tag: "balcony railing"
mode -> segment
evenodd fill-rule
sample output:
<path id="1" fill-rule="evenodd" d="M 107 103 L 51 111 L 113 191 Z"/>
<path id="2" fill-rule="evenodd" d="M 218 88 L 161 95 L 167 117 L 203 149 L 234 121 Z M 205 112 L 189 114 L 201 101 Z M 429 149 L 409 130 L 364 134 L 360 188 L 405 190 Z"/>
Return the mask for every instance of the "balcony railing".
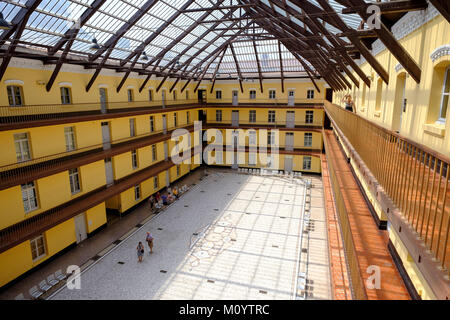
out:
<path id="1" fill-rule="evenodd" d="M 219 105 L 223 104 L 240 105 L 261 105 L 285 106 L 304 106 L 311 105 L 309 106 L 319 105 L 323 105 L 323 99 L 306 99 L 296 98 L 292 99 L 288 98 L 281 98 L 271 99 L 267 98 L 261 99 L 250 99 L 248 95 L 244 97 L 239 95 L 237 99 L 229 98 L 216 99 L 214 98 L 208 98 L 208 104 L 214 105 L 215 104 Z"/>
<path id="2" fill-rule="evenodd" d="M 97 102 L 87 103 L 65 104 L 32 105 L 14 106 L 0 106 L 0 125 L 12 124 L 29 121 L 44 120 L 87 115 L 116 114 L 122 112 L 140 111 L 167 108 L 172 108 L 184 105 L 190 105 L 194 106 L 200 104 L 198 99 L 190 99 L 188 100 L 171 100 L 167 101 L 159 100 L 150 101 L 116 102 L 109 102 L 103 103 Z"/>
<path id="3" fill-rule="evenodd" d="M 402 215 L 438 261 L 444 269 L 450 270 L 450 248 L 449 244 L 450 214 L 449 162 L 449 158 L 425 146 L 419 144 L 369 121 L 336 105 L 326 102 L 325 109 L 327 113 L 359 155 L 371 172 L 400 211 Z"/>
<path id="4" fill-rule="evenodd" d="M 315 117 L 310 120 L 301 120 L 289 121 L 285 120 L 269 121 L 262 121 L 258 120 L 252 121 L 240 119 L 238 120 L 234 120 L 230 118 L 222 118 L 220 122 L 214 119 L 207 120 L 207 124 L 210 124 L 220 126 L 244 126 L 249 127 L 253 126 L 258 127 L 283 128 L 291 128 L 314 127 L 322 127 L 323 123 L 323 119 L 320 117 Z"/>

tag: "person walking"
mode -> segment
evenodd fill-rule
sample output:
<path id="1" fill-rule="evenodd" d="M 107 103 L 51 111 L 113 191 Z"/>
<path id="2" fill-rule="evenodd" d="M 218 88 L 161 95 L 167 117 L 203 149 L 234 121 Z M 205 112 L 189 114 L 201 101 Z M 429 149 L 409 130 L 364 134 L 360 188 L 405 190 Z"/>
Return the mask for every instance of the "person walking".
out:
<path id="1" fill-rule="evenodd" d="M 152 194 L 149 198 L 148 203 L 149 201 L 150 210 L 152 211 L 154 207 L 154 198 Z"/>
<path id="2" fill-rule="evenodd" d="M 149 232 L 147 232 L 147 235 L 146 240 L 150 249 L 149 255 L 150 254 L 154 253 L 153 252 L 153 243 L 154 239 L 151 233 Z"/>
<path id="3" fill-rule="evenodd" d="M 142 262 L 144 253 L 144 247 L 142 243 L 143 242 L 139 242 L 138 246 L 137 247 L 137 251 L 138 261 L 141 262 Z"/>

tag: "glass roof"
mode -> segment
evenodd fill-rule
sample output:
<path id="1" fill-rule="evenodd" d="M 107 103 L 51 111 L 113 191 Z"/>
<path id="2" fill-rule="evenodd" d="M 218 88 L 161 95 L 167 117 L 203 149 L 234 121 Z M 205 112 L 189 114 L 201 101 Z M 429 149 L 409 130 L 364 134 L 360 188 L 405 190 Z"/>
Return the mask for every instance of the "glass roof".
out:
<path id="1" fill-rule="evenodd" d="M 243 77 L 257 77 L 260 71 L 263 75 L 270 74 L 280 74 L 281 69 L 280 56 L 282 57 L 283 72 L 287 75 L 306 75 L 304 68 L 294 55 L 284 46 L 283 41 L 261 27 L 260 21 L 271 22 L 271 19 L 255 18 L 253 20 L 248 17 L 249 12 L 258 15 L 258 10 L 247 4 L 255 1 L 217 0 L 107 0 L 98 8 L 80 28 L 70 48 L 70 54 L 92 62 L 101 62 L 103 57 L 109 62 L 144 70 L 168 71 L 185 76 L 204 74 L 204 78 L 213 77 L 217 68 L 219 77 L 239 77 L 239 68 Z M 50 50 L 64 38 L 69 30 L 77 26 L 84 13 L 91 9 L 98 0 L 43 0 L 31 14 L 20 38 L 20 45 L 30 47 Z M 279 1 L 260 0 L 258 7 L 263 6 L 289 19 L 293 23 L 312 32 L 298 17 L 293 15 L 294 10 L 300 15 L 302 11 L 293 0 Z M 21 10 L 26 10 L 27 0 L 16 0 L 12 1 L 0 1 L 0 11 L 8 22 L 12 21 Z M 356 30 L 361 20 L 357 15 L 340 13 L 344 7 L 335 1 L 329 0 L 330 4 L 349 27 Z M 94 37 L 103 48 L 96 53 L 90 49 Z M 334 34 L 342 32 L 326 22 L 327 29 Z M 312 0 L 309 3 L 322 10 L 318 1 Z M 69 41 L 65 41 L 60 49 L 64 50 Z M 314 70 L 313 64 L 305 61 L 310 68 Z M 280 2 L 290 7 L 289 12 Z M 141 9 L 147 5 L 147 12 Z M 238 3 L 245 6 L 236 7 Z M 199 10 L 209 8 L 214 10 Z"/>

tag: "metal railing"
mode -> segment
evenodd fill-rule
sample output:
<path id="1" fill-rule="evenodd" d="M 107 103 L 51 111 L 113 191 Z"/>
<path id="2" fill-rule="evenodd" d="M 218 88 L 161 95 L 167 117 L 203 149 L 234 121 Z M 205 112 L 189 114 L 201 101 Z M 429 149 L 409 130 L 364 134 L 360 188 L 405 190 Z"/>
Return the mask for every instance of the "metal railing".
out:
<path id="1" fill-rule="evenodd" d="M 201 104 L 198 99 L 190 99 L 188 100 L 169 100 L 137 101 L 109 102 L 103 103 L 99 102 L 64 104 L 26 105 L 18 106 L 0 106 L 0 126 L 3 124 L 11 124 L 30 121 L 54 119 L 77 116 L 90 115 L 113 114 L 124 112 L 170 108 L 176 107 L 182 105 L 193 105 Z"/>
<path id="2" fill-rule="evenodd" d="M 332 185 L 333 193 L 337 211 L 339 218 L 339 222 L 345 253 L 347 259 L 348 269 L 351 281 L 351 285 L 354 298 L 358 300 L 366 300 L 367 297 L 363 280 L 361 274 L 355 247 L 353 240 L 351 229 L 348 217 L 348 214 L 342 193 L 335 174 L 335 169 L 330 154 L 332 153 L 328 145 L 326 138 L 324 136 L 324 144 L 326 152 L 327 161 L 329 168 L 329 174 Z"/>
<path id="3" fill-rule="evenodd" d="M 293 98 L 295 99 L 284 98 L 268 99 L 270 98 L 258 99 L 250 99 L 249 95 L 240 95 L 237 99 L 227 98 L 218 99 L 209 97 L 208 100 L 208 104 L 232 104 L 234 103 L 238 105 L 253 105 L 251 104 L 260 105 L 265 105 L 284 106 L 284 107 L 288 106 L 292 106 L 301 105 L 301 106 L 308 105 L 323 105 L 323 99 L 309 99 Z"/>
<path id="4" fill-rule="evenodd" d="M 237 120 L 237 126 L 245 125 L 246 126 L 265 126 L 273 128 L 291 128 L 306 127 L 304 126 L 311 127 L 311 126 L 318 127 L 323 127 L 323 117 L 314 116 L 313 120 L 304 120 L 286 121 L 288 120 L 262 121 L 258 120 L 252 121 L 241 119 Z M 234 121 L 230 118 L 222 118 L 221 121 L 214 119 L 207 120 L 207 124 L 226 125 L 234 126 Z"/>
<path id="5" fill-rule="evenodd" d="M 335 124 L 348 140 L 393 202 L 400 210 L 402 215 L 440 263 L 450 275 L 450 248 L 449 244 L 450 210 L 449 166 L 450 162 L 449 158 L 425 146 L 419 144 L 369 121 L 336 105 L 325 103 L 325 110 Z"/>

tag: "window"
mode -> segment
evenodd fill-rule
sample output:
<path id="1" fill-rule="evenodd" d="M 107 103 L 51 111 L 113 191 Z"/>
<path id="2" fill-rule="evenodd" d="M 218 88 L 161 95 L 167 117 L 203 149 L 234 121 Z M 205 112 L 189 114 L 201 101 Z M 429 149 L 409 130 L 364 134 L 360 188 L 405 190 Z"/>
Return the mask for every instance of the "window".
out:
<path id="1" fill-rule="evenodd" d="M 275 143 L 275 132 L 269 132 L 268 135 L 267 145 L 274 145 Z"/>
<path id="2" fill-rule="evenodd" d="M 448 104 L 449 106 L 450 86 L 450 67 L 446 69 L 443 86 L 442 89 L 442 94 L 440 106 L 439 115 L 438 121 L 443 122 L 445 122 L 447 114 Z"/>
<path id="3" fill-rule="evenodd" d="M 156 145 L 152 145 L 152 160 L 153 162 L 157 160 L 157 150 Z"/>
<path id="4" fill-rule="evenodd" d="M 180 171 L 181 173 L 180 166 L 181 165 L 177 165 L 176 168 L 176 173 L 177 177 L 180 176 Z"/>
<path id="5" fill-rule="evenodd" d="M 186 91 L 186 100 L 189 100 L 189 91 Z"/>
<path id="6" fill-rule="evenodd" d="M 222 122 L 222 110 L 216 110 L 216 122 Z"/>
<path id="7" fill-rule="evenodd" d="M 32 257 L 33 261 L 35 261 L 41 258 L 46 255 L 45 243 L 43 235 L 39 235 L 39 236 L 35 238 L 30 240 L 30 242 Z"/>
<path id="8" fill-rule="evenodd" d="M 66 151 L 72 151 L 76 149 L 75 142 L 75 138 L 74 127 L 68 127 L 64 128 L 66 147 Z"/>
<path id="9" fill-rule="evenodd" d="M 269 99 L 276 99 L 276 91 L 274 90 L 269 90 Z"/>
<path id="10" fill-rule="evenodd" d="M 173 91 L 173 100 L 176 101 L 177 99 L 177 92 L 175 91 Z"/>
<path id="11" fill-rule="evenodd" d="M 151 88 L 149 91 L 149 101 L 153 101 L 153 91 Z"/>
<path id="12" fill-rule="evenodd" d="M 177 120 L 177 113 L 175 112 L 173 116 L 174 118 L 174 126 L 177 127 L 177 123 L 178 125 Z"/>
<path id="13" fill-rule="evenodd" d="M 250 90 L 250 99 L 256 99 L 256 90 Z"/>
<path id="14" fill-rule="evenodd" d="M 307 90 L 307 99 L 314 99 L 314 90 Z"/>
<path id="15" fill-rule="evenodd" d="M 158 180 L 158 176 L 156 176 L 153 178 L 154 188 L 155 189 L 157 189 L 159 185 Z"/>
<path id="16" fill-rule="evenodd" d="M 136 201 L 140 199 L 141 198 L 141 194 L 140 185 L 136 185 L 134 188 L 135 198 Z"/>
<path id="17" fill-rule="evenodd" d="M 216 99 L 220 100 L 221 98 L 222 100 L 222 91 L 218 90 L 216 90 Z"/>
<path id="18" fill-rule="evenodd" d="M 128 89 L 127 92 L 128 102 L 133 102 L 134 100 L 134 94 L 132 89 Z"/>
<path id="19" fill-rule="evenodd" d="M 382 84 L 383 80 L 381 79 L 380 78 L 377 82 L 376 95 L 375 107 L 375 111 L 380 111 L 381 107 L 382 95 Z"/>
<path id="20" fill-rule="evenodd" d="M 304 136 L 304 146 L 307 147 L 311 147 L 312 145 L 312 133 L 305 133 Z"/>
<path id="21" fill-rule="evenodd" d="M 303 170 L 311 170 L 311 157 L 309 156 L 304 156 L 303 159 Z"/>
<path id="22" fill-rule="evenodd" d="M 136 135 L 135 124 L 135 119 L 133 118 L 134 119 L 129 119 L 130 131 L 130 136 L 133 137 Z"/>
<path id="23" fill-rule="evenodd" d="M 30 183 L 22 184 L 21 186 L 22 196 L 24 207 L 26 213 L 36 210 L 38 207 L 36 190 L 35 187 L 34 182 L 28 182 Z"/>
<path id="24" fill-rule="evenodd" d="M 188 110 L 186 113 L 186 121 L 188 125 L 190 122 L 190 113 Z"/>
<path id="25" fill-rule="evenodd" d="M 249 134 L 249 145 L 256 145 L 256 131 L 250 131 Z"/>
<path id="26" fill-rule="evenodd" d="M 69 177 L 71 193 L 74 194 L 78 193 L 81 191 L 80 186 L 79 173 L 77 168 L 73 169 L 70 169 L 69 172 Z"/>
<path id="27" fill-rule="evenodd" d="M 250 110 L 249 113 L 249 122 L 251 123 L 255 123 L 256 121 L 256 110 Z"/>
<path id="28" fill-rule="evenodd" d="M 23 100 L 22 87 L 18 86 L 7 86 L 7 91 L 9 103 L 10 106 L 19 106 L 23 105 Z"/>
<path id="29" fill-rule="evenodd" d="M 268 111 L 268 122 L 271 123 L 275 123 L 275 111 Z"/>
<path id="30" fill-rule="evenodd" d="M 70 88 L 66 87 L 62 87 L 60 88 L 61 98 L 61 103 L 64 104 L 71 104 L 71 95 Z"/>
<path id="31" fill-rule="evenodd" d="M 15 147 L 17 160 L 18 162 L 22 162 L 27 161 L 31 159 L 31 154 L 30 150 L 28 133 L 20 133 L 18 134 L 14 134 Z"/>
<path id="32" fill-rule="evenodd" d="M 154 116 L 150 116 L 150 132 L 154 132 L 155 131 L 154 122 Z"/>
<path id="33" fill-rule="evenodd" d="M 363 87 L 361 101 L 361 106 L 364 107 L 366 103 L 366 84 L 363 84 Z"/>
<path id="34" fill-rule="evenodd" d="M 251 153 L 248 154 L 249 157 L 248 164 L 254 166 L 252 165 L 256 165 L 256 153 L 251 152 Z"/>
<path id="35" fill-rule="evenodd" d="M 305 123 L 310 124 L 314 122 L 314 111 L 308 110 L 310 111 L 306 111 L 305 118 Z"/>
<path id="36" fill-rule="evenodd" d="M 134 149 L 131 153 L 132 157 L 132 168 L 135 169 L 138 167 L 137 151 L 135 150 Z"/>
<path id="37" fill-rule="evenodd" d="M 295 91 L 291 90 L 289 90 L 288 95 L 288 96 L 293 98 L 295 95 Z"/>

